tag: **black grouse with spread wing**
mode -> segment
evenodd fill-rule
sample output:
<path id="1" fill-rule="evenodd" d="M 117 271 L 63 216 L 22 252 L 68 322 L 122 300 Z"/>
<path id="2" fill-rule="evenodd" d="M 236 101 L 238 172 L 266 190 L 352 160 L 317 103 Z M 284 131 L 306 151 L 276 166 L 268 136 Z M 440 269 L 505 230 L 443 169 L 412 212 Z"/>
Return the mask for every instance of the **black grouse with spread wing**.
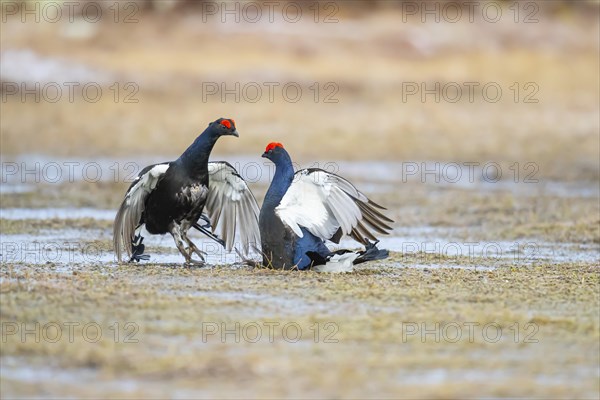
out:
<path id="1" fill-rule="evenodd" d="M 393 229 L 388 224 L 394 222 L 381 212 L 385 209 L 368 198 L 348 181 L 342 177 L 318 168 L 303 169 L 295 172 L 289 155 L 281 143 L 273 142 L 268 145 L 262 156 L 272 161 L 276 167 L 272 182 L 267 192 L 260 212 L 259 219 L 263 264 L 276 268 L 287 269 L 296 267 L 301 270 L 312 268 L 322 272 L 347 272 L 352 270 L 354 265 L 367 261 L 378 260 L 388 257 L 388 251 L 377 247 L 377 240 L 372 231 L 385 235 Z M 338 250 L 333 252 L 324 244 L 328 241 L 338 244 L 342 235 L 348 235 L 365 246 L 365 251 Z"/>
<path id="2" fill-rule="evenodd" d="M 178 249 L 188 263 L 195 262 L 191 256 L 196 253 L 204 262 L 204 254 L 187 236 L 188 231 L 192 226 L 225 246 L 229 252 L 233 247 L 237 235 L 243 245 L 243 252 L 247 253 L 251 245 L 259 242 L 258 229 L 258 206 L 254 197 L 245 182 L 231 165 L 225 162 L 208 162 L 209 156 L 218 138 L 222 136 L 238 136 L 234 120 L 221 118 L 209 124 L 209 126 L 177 160 L 148 166 L 141 171 L 129 188 L 115 218 L 113 232 L 114 249 L 118 260 L 122 260 L 123 248 L 132 262 L 150 258 L 144 252 L 143 238 L 138 230 L 144 225 L 148 234 L 171 234 Z M 220 238 L 216 233 L 220 226 Z"/>

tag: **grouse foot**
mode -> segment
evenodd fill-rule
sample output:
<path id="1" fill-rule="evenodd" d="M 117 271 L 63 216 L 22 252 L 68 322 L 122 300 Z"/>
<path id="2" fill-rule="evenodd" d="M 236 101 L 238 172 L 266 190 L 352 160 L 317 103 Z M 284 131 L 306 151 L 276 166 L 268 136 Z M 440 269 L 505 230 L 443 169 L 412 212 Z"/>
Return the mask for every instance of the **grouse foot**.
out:
<path id="1" fill-rule="evenodd" d="M 150 255 L 144 255 L 145 246 L 143 243 L 144 238 L 139 234 L 134 237 L 132 245 L 132 255 L 129 262 L 138 262 L 142 260 L 150 260 Z"/>

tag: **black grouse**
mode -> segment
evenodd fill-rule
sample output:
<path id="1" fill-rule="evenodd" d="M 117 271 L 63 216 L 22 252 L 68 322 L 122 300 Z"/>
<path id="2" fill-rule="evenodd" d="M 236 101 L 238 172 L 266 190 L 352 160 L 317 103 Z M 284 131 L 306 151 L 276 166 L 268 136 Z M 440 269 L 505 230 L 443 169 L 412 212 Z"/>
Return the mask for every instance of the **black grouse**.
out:
<path id="1" fill-rule="evenodd" d="M 301 270 L 312 268 L 322 272 L 347 272 L 352 270 L 354 265 L 366 261 L 382 259 L 388 257 L 388 251 L 376 248 L 377 240 L 371 231 L 386 234 L 393 229 L 387 224 L 393 222 L 380 211 L 385 209 L 367 198 L 348 181 L 342 177 L 318 168 L 303 169 L 294 173 L 293 165 L 289 155 L 281 143 L 270 143 L 261 157 L 267 158 L 275 164 L 276 170 L 260 211 L 259 222 L 263 260 L 264 265 L 280 269 L 290 269 L 296 267 Z M 365 246 L 365 251 L 340 250 L 332 252 L 324 243 L 328 240 L 337 244 L 343 235 L 348 235 Z"/>
<path id="2" fill-rule="evenodd" d="M 243 245 L 243 252 L 247 255 L 250 245 L 259 241 L 258 226 L 258 206 L 254 197 L 245 182 L 231 165 L 225 162 L 208 162 L 209 156 L 218 138 L 222 136 L 238 136 L 234 120 L 221 118 L 210 124 L 194 141 L 177 160 L 148 166 L 141 171 L 129 188 L 115 218 L 113 230 L 114 249 L 118 260 L 122 261 L 122 249 L 126 252 L 131 262 L 150 258 L 144 253 L 144 246 L 140 228 L 145 225 L 146 231 L 152 234 L 171 234 L 179 251 L 185 259 L 186 263 L 193 263 L 192 255 L 196 254 L 204 262 L 204 255 L 187 236 L 188 230 L 193 227 L 225 246 L 229 252 L 233 247 L 236 234 Z M 220 225 L 220 238 L 215 234 Z"/>

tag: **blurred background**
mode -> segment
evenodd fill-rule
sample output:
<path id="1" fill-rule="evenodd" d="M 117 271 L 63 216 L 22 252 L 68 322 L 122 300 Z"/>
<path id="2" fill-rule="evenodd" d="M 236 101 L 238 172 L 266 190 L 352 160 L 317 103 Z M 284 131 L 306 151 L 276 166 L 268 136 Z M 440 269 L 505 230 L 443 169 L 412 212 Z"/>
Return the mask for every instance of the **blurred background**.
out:
<path id="1" fill-rule="evenodd" d="M 598 1 L 478 2 L 468 7 L 456 2 L 349 1 L 345 2 L 282 2 L 271 6 L 256 2 L 158 1 L 140 2 L 79 2 L 75 5 L 57 7 L 58 2 L 2 2 L 1 74 L 2 86 L 2 156 L 37 154 L 65 157 L 170 157 L 178 155 L 208 123 L 221 116 L 235 118 L 242 136 L 240 140 L 222 140 L 216 149 L 216 154 L 241 153 L 258 157 L 269 141 L 283 141 L 297 160 L 405 160 L 538 162 L 540 177 L 598 179 Z"/>

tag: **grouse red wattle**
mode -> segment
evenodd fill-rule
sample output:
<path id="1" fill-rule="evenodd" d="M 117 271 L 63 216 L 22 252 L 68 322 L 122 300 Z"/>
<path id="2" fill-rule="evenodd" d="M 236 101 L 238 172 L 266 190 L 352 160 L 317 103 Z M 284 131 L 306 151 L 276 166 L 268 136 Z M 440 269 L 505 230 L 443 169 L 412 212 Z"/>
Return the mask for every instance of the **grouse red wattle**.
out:
<path id="1" fill-rule="evenodd" d="M 275 164 L 276 170 L 260 211 L 259 220 L 263 264 L 280 269 L 290 269 L 296 267 L 301 270 L 312 268 L 324 272 L 340 272 L 351 271 L 354 265 L 367 261 L 387 258 L 390 252 L 376 248 L 377 240 L 371 231 L 386 234 L 393 229 L 387 224 L 394 222 L 381 212 L 384 208 L 370 200 L 347 180 L 337 175 L 318 168 L 303 169 L 294 173 L 291 158 L 281 143 L 270 143 L 261 157 L 267 158 Z M 338 244 L 343 235 L 348 235 L 365 246 L 365 251 L 360 252 L 347 250 L 330 251 L 324 243 L 328 240 Z"/>
<path id="2" fill-rule="evenodd" d="M 192 226 L 215 240 L 231 251 L 237 234 L 243 244 L 243 252 L 247 255 L 250 244 L 258 242 L 258 206 L 254 197 L 245 182 L 231 165 L 225 162 L 208 162 L 209 156 L 218 138 L 222 136 L 238 136 L 234 120 L 221 118 L 210 124 L 194 141 L 177 160 L 148 166 L 141 171 L 129 188 L 115 218 L 113 229 L 113 238 L 114 248 L 118 261 L 122 260 L 123 248 L 132 262 L 150 258 L 143 254 L 145 248 L 140 228 L 144 226 L 149 234 L 171 234 L 179 251 L 184 257 L 187 263 L 196 262 L 191 258 L 194 253 L 204 262 L 204 255 L 187 236 L 188 231 Z M 220 226 L 220 237 L 215 233 Z"/>

